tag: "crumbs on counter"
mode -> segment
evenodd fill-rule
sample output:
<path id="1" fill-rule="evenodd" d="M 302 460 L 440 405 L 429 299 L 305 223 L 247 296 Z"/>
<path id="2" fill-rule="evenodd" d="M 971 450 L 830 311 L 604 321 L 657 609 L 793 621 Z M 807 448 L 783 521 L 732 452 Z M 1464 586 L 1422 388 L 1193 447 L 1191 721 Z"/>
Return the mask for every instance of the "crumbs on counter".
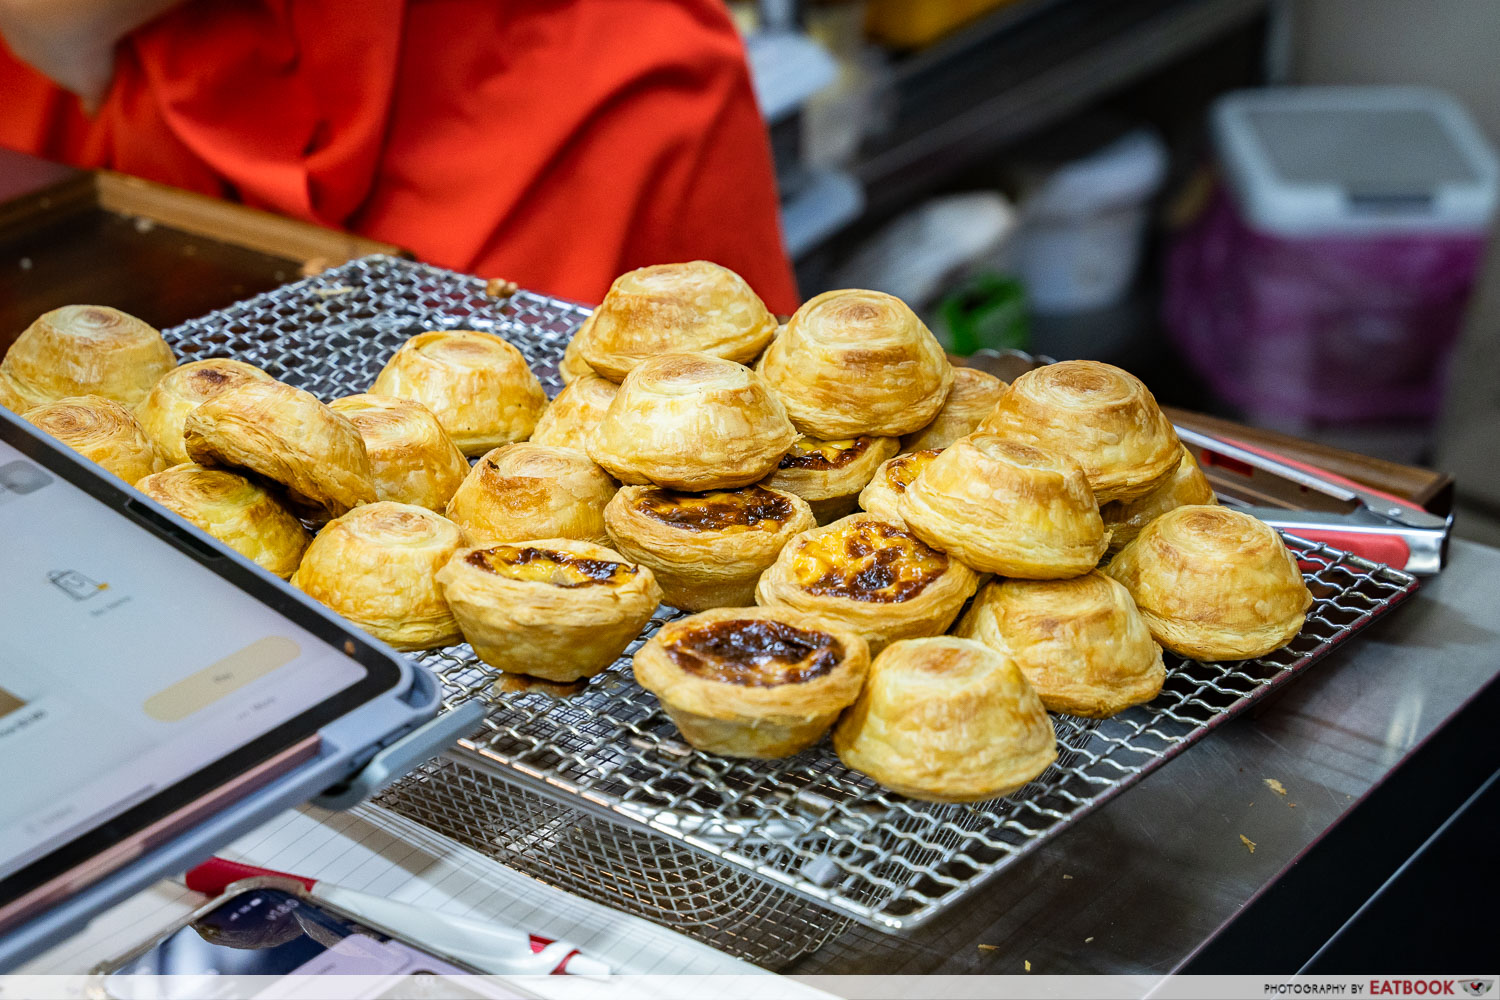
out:
<path id="1" fill-rule="evenodd" d="M 1031 970 L 1031 964 L 1029 960 L 1025 960 L 1024 963 L 1025 971 L 1029 973 Z"/>
<path id="2" fill-rule="evenodd" d="M 1272 778 L 1263 779 L 1265 785 L 1278 795 L 1287 796 L 1287 791 L 1283 785 L 1279 780 Z"/>
<path id="3" fill-rule="evenodd" d="M 519 286 L 514 282 L 499 278 L 492 278 L 487 280 L 485 287 L 485 295 L 496 298 L 508 298 L 516 294 L 519 290 Z"/>
<path id="4" fill-rule="evenodd" d="M 1074 877 L 1069 874 L 1063 874 L 1062 877 L 1065 880 L 1070 880 Z"/>
<path id="5" fill-rule="evenodd" d="M 1094 940 L 1094 936 L 1089 936 L 1084 939 L 1084 943 L 1090 943 Z"/>
<path id="6" fill-rule="evenodd" d="M 1251 854 L 1255 852 L 1257 844 L 1251 840 L 1246 836 L 1240 833 L 1239 838 L 1241 841 L 1248 849 Z"/>
<path id="7" fill-rule="evenodd" d="M 977 948 L 981 951 L 991 952 L 997 950 L 998 946 L 990 944 L 978 944 Z"/>

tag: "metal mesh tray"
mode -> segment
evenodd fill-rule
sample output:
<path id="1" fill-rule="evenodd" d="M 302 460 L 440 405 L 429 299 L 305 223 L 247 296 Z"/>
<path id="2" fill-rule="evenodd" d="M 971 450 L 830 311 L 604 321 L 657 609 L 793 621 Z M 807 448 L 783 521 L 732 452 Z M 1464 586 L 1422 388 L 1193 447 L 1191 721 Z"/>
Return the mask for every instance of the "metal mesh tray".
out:
<path id="1" fill-rule="evenodd" d="M 1101 722 L 1054 715 L 1061 755 L 1039 778 L 1012 796 L 974 805 L 930 805 L 896 796 L 843 767 L 825 743 L 791 759 L 763 763 L 702 754 L 683 743 L 653 697 L 634 683 L 629 666 L 631 652 L 678 612 L 663 608 L 617 663 L 565 701 L 537 693 L 493 695 L 494 672 L 462 645 L 416 656 L 443 679 L 447 707 L 478 698 L 490 703 L 485 728 L 442 763 L 412 777 L 385 802 L 508 861 L 541 851 L 533 873 L 674 924 L 681 913 L 674 900 L 697 899 L 719 913 L 708 940 L 748 934 L 746 892 L 761 887 L 780 920 L 804 920 L 809 929 L 785 949 L 768 950 L 785 957 L 807 949 L 840 924 L 799 913 L 797 895 L 878 929 L 912 929 L 976 890 L 983 882 L 1294 676 L 1413 592 L 1415 578 L 1337 550 L 1289 537 L 1316 600 L 1301 634 L 1286 647 L 1256 661 L 1207 664 L 1168 656 L 1168 679 L 1158 699 Z M 392 258 L 362 259 L 165 332 L 183 360 L 232 354 L 327 399 L 366 389 L 392 351 L 421 329 L 470 328 L 496 331 L 522 351 L 552 395 L 561 385 L 555 368 L 570 334 L 588 313 L 576 305 L 522 291 L 503 300 L 486 294 L 484 281 Z M 665 836 L 702 854 L 663 845 L 665 853 L 699 858 L 692 883 L 637 885 L 617 870 L 652 855 Z M 574 836 L 566 864 L 556 854 L 557 815 L 547 813 L 546 799 L 566 806 L 566 826 L 602 822 L 587 838 Z M 523 792 L 534 817 L 492 825 L 487 804 Z M 740 946 L 730 950 L 764 960 L 768 947 Z"/>

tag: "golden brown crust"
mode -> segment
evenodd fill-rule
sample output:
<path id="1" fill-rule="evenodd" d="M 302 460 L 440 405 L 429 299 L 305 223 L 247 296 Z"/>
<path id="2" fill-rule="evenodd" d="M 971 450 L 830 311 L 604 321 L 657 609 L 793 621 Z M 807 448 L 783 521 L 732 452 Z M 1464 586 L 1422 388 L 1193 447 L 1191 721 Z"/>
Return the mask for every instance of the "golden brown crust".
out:
<path id="1" fill-rule="evenodd" d="M 1154 638 L 1165 648 L 1186 657 L 1205 660 L 1233 660 L 1261 656 L 1287 643 L 1299 632 L 1312 599 L 1296 561 L 1275 530 L 1247 514 L 1218 506 L 1179 506 L 1154 520 L 1104 568 L 1106 573 L 1123 584 L 1135 600 Z"/>
<path id="2" fill-rule="evenodd" d="M 401 650 L 419 650 L 455 644 L 462 638 L 435 576 L 462 543 L 458 527 L 440 515 L 420 506 L 383 501 L 361 506 L 329 523 L 312 541 L 291 581 L 294 586 L 376 637 Z"/>
<path id="3" fill-rule="evenodd" d="M 1215 493 L 1189 451 L 1183 447 L 1178 465 L 1148 493 L 1136 500 L 1116 501 L 1101 505 L 1101 516 L 1111 534 L 1109 549 L 1111 554 L 1116 553 L 1136 537 L 1145 526 L 1167 511 L 1183 505 L 1213 505 L 1217 503 Z"/>
<path id="4" fill-rule="evenodd" d="M 687 742 L 702 750 L 729 756 L 769 759 L 788 756 L 816 744 L 843 708 L 856 699 L 868 669 L 869 653 L 863 640 L 852 631 L 792 608 L 747 608 L 712 609 L 666 625 L 636 653 L 632 664 L 637 682 L 657 696 Z"/>
<path id="5" fill-rule="evenodd" d="M 141 479 L 135 484 L 137 489 L 275 575 L 288 580 L 297 568 L 311 537 L 295 516 L 264 489 L 241 476 L 223 469 L 211 469 L 185 462 Z"/>
<path id="6" fill-rule="evenodd" d="M 132 484 L 145 476 L 165 469 L 166 465 L 148 436 L 128 409 L 119 403 L 99 396 L 80 396 L 62 399 L 30 409 L 24 415 L 24 419 L 114 475 Z"/>
<path id="7" fill-rule="evenodd" d="M 910 485 L 927 465 L 940 453 L 940 449 L 928 449 L 898 455 L 881 464 L 858 498 L 859 505 L 864 511 L 894 523 L 903 524 L 897 506 L 897 499 Z"/>
<path id="8" fill-rule="evenodd" d="M 588 326 L 592 319 L 592 314 L 581 326 L 565 347 L 563 356 L 559 364 L 559 374 L 565 386 L 586 375 L 598 375 L 583 358 L 580 351 L 581 343 L 579 337 L 583 328 Z"/>
<path id="9" fill-rule="evenodd" d="M 226 391 L 191 411 L 184 425 L 185 446 L 191 460 L 199 464 L 245 470 L 285 486 L 293 503 L 337 518 L 357 505 L 377 500 L 363 439 L 352 423 L 307 392 L 281 383 L 251 380 Z"/>
<path id="10" fill-rule="evenodd" d="M 582 541 L 554 538 L 457 551 L 437 575 L 466 639 L 480 659 L 497 669 L 564 683 L 595 675 L 609 666 L 643 628 L 660 602 L 661 593 L 650 570 L 632 563 L 612 549 Z"/>
<path id="11" fill-rule="evenodd" d="M 925 426 L 942 407 L 954 377 L 944 351 L 920 319 L 900 299 L 875 291 L 839 290 L 824 293 L 808 301 L 795 314 L 758 362 L 757 369 L 784 404 L 797 429 L 812 437 L 835 439 L 860 436 L 900 436 Z"/>
<path id="12" fill-rule="evenodd" d="M 1180 447 L 1174 430 L 1145 385 L 1129 373 L 1110 365 L 1093 361 L 1065 361 L 1035 369 L 1017 378 L 981 425 L 984 432 L 1068 454 L 1082 467 L 1099 503 L 1141 496 L 1178 464 Z"/>
<path id="13" fill-rule="evenodd" d="M 389 360 L 376 379 L 370 392 L 417 400 L 434 413 L 449 436 L 466 456 L 476 456 L 504 444 L 528 438 L 547 403 L 544 391 L 521 353 L 502 338 L 482 331 L 428 331 L 412 337 Z"/>
<path id="14" fill-rule="evenodd" d="M 492 450 L 476 463 L 448 503 L 446 515 L 462 528 L 470 545 L 562 537 L 603 544 L 609 541 L 604 525 L 604 508 L 616 492 L 617 485 L 599 465 L 577 450 L 523 442 Z"/>
<path id="15" fill-rule="evenodd" d="M 628 272 L 616 278 L 605 298 L 576 337 L 582 358 L 596 373 L 619 383 L 640 362 L 662 354 L 703 353 L 743 364 L 754 361 L 774 335 L 777 322 L 742 277 L 718 265 L 702 260 L 676 264 L 655 265 Z"/>
<path id="16" fill-rule="evenodd" d="M 796 440 L 782 457 L 775 471 L 762 485 L 796 494 L 808 502 L 818 523 L 825 524 L 851 513 L 855 508 L 859 493 L 871 479 L 880 465 L 896 453 L 899 446 L 897 439 L 865 436 L 827 441 L 803 436 Z"/>
<path id="17" fill-rule="evenodd" d="M 902 438 L 900 451 L 907 452 L 945 448 L 959 438 L 973 432 L 990 413 L 1008 386 L 1003 380 L 980 370 L 964 366 L 954 366 L 954 380 L 943 406 L 926 426 Z"/>
<path id="18" fill-rule="evenodd" d="M 1095 566 L 1106 550 L 1108 538 L 1091 491 L 1081 469 L 1067 455 L 978 433 L 960 439 L 932 460 L 896 502 L 902 520 L 925 541 L 979 570 L 1032 579 L 1051 579 L 1077 576 Z"/>
<path id="19" fill-rule="evenodd" d="M 189 463 L 182 432 L 188 413 L 202 403 L 243 382 L 253 380 L 270 381 L 272 377 L 256 366 L 232 359 L 213 358 L 181 365 L 162 376 L 135 410 L 135 415 L 166 461 L 173 465 Z"/>
<path id="20" fill-rule="evenodd" d="M 0 361 L 0 404 L 18 413 L 60 399 L 88 395 L 98 396 L 133 407 L 140 403 L 158 379 L 176 364 L 171 350 L 155 328 L 130 315 L 106 306 L 70 305 L 45 313 L 23 331 Z"/>
<path id="21" fill-rule="evenodd" d="M 1044 772 L 1057 757 L 1055 733 L 1038 696 L 1011 659 L 971 640 L 947 636 L 894 642 L 875 658 L 862 694 L 834 728 L 833 744 L 842 762 L 891 790 L 910 797 L 935 802 L 976 802 L 1013 793 Z"/>
<path id="22" fill-rule="evenodd" d="M 1013 659 L 1036 690 L 1048 711 L 1101 719 L 1156 697 L 1166 677 L 1161 651 L 1124 586 L 1095 570 L 1074 579 L 1045 581 L 1013 580 L 994 581 L 983 588 L 953 634 L 973 639 Z"/>
<path id="23" fill-rule="evenodd" d="M 430 409 L 413 400 L 375 394 L 357 394 L 332 401 L 329 408 L 349 419 L 363 439 L 370 465 L 372 482 L 378 499 L 417 505 L 440 512 L 469 472 L 469 464 Z"/>
<path id="24" fill-rule="evenodd" d="M 808 529 L 789 541 L 755 587 L 757 605 L 791 607 L 838 622 L 862 635 L 874 653 L 896 639 L 941 634 L 952 622 L 965 602 L 977 589 L 979 578 L 969 567 L 928 546 L 902 526 L 865 514 L 854 514 L 823 527 Z"/>
<path id="25" fill-rule="evenodd" d="M 687 611 L 752 604 L 756 581 L 790 538 L 815 525 L 808 503 L 790 493 L 753 486 L 734 491 L 716 491 L 698 494 L 680 493 L 653 486 L 623 486 L 604 509 L 604 523 L 615 548 L 630 559 L 651 568 L 668 604 Z"/>
<path id="26" fill-rule="evenodd" d="M 531 443 L 560 447 L 566 447 L 586 452 L 588 438 L 601 421 L 619 389 L 618 384 L 589 372 L 570 381 L 542 414 L 530 438 Z"/>
<path id="27" fill-rule="evenodd" d="M 733 362 L 700 353 L 658 355 L 638 365 L 627 377 L 587 445 L 590 456 L 623 483 L 637 485 L 650 483 L 684 491 L 733 489 L 759 481 L 771 472 L 797 435 L 780 403 L 752 370 Z"/>

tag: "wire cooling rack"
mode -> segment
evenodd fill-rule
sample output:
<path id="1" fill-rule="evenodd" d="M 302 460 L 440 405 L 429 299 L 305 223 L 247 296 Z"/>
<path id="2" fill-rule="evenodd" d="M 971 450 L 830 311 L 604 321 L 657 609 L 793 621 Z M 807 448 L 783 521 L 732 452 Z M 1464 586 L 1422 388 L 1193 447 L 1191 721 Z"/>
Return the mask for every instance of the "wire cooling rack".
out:
<path id="1" fill-rule="evenodd" d="M 538 878 L 673 926 L 734 953 L 772 967 L 817 947 L 856 920 L 884 931 L 914 928 L 974 892 L 988 879 L 1293 677 L 1411 594 L 1415 578 L 1323 545 L 1288 537 L 1315 598 L 1303 630 L 1289 645 L 1264 658 L 1236 663 L 1204 663 L 1167 656 L 1168 676 L 1160 697 L 1102 722 L 1053 716 L 1061 754 L 1040 777 L 1010 797 L 972 805 L 931 805 L 889 793 L 841 765 L 826 743 L 784 761 L 743 761 L 702 754 L 684 743 L 653 697 L 633 682 L 628 661 L 639 644 L 679 613 L 663 607 L 622 657 L 577 694 L 560 700 L 541 693 L 493 693 L 495 673 L 462 645 L 415 656 L 442 678 L 447 708 L 477 698 L 490 706 L 483 730 L 382 795 L 380 802 Z M 226 355 L 242 358 L 325 399 L 366 390 L 387 358 L 408 337 L 424 329 L 471 328 L 498 332 L 522 351 L 552 395 L 561 386 L 556 367 L 568 338 L 588 312 L 572 304 L 522 291 L 503 299 L 487 294 L 484 281 L 407 261 L 375 256 L 358 260 L 165 332 L 183 360 Z"/>

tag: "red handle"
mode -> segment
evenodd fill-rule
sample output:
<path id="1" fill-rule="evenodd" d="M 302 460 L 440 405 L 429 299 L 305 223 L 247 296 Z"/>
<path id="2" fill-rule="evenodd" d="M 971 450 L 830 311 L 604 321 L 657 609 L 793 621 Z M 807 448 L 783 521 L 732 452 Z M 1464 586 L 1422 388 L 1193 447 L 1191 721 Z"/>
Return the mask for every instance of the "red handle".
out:
<path id="1" fill-rule="evenodd" d="M 186 874 L 185 881 L 189 889 L 211 896 L 221 895 L 227 886 L 242 879 L 257 877 L 277 877 L 299 881 L 310 891 L 317 880 L 232 861 L 217 857 L 213 857 L 192 869 Z"/>

